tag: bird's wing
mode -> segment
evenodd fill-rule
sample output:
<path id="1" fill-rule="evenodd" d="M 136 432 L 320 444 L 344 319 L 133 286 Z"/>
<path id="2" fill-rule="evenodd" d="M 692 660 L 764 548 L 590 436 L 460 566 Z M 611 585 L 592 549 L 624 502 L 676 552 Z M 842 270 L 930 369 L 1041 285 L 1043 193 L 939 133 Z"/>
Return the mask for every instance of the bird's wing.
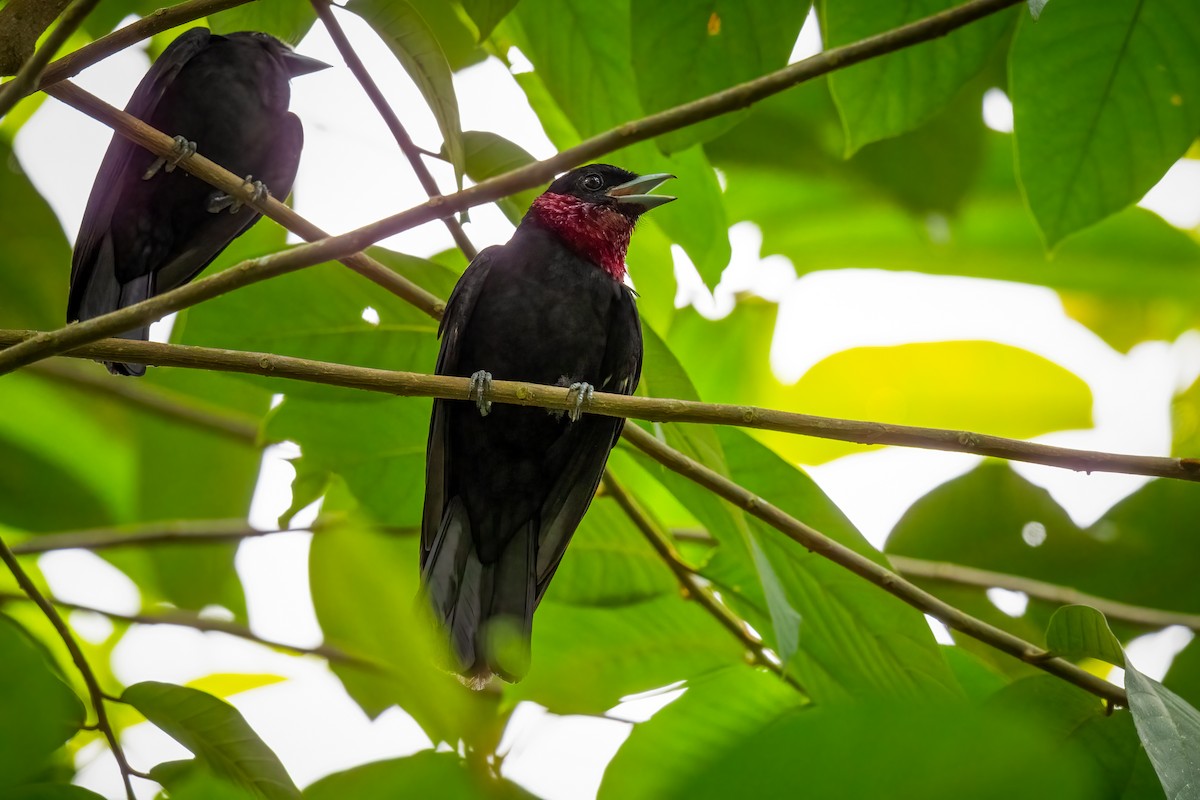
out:
<path id="1" fill-rule="evenodd" d="M 114 134 L 103 160 L 86 207 L 73 255 L 68 312 L 70 320 L 77 315 L 83 292 L 90 282 L 88 278 L 98 253 L 108 235 L 112 211 L 121 198 L 124 183 L 141 178 L 129 172 L 130 158 L 141 149 L 120 134 Z M 167 47 L 143 78 L 125 108 L 126 112 L 145 121 L 185 64 L 208 45 L 210 34 L 207 28 L 192 28 L 178 37 Z"/>
<path id="2" fill-rule="evenodd" d="M 482 288 L 486 281 L 498 247 L 489 247 L 479 253 L 467 268 L 448 301 L 438 331 L 441 341 L 435 372 L 441 375 L 457 375 L 462 334 L 471 316 Z M 434 400 L 427 449 L 426 488 L 422 529 L 422 567 L 441 524 L 446 502 L 446 484 L 449 465 L 447 459 L 449 450 L 446 426 L 446 409 L 444 401 Z"/>
<path id="3" fill-rule="evenodd" d="M 567 465 L 550 491 L 541 509 L 535 570 L 537 581 L 536 601 L 540 602 L 575 530 L 586 512 L 602 476 L 609 452 L 619 438 L 625 422 L 624 418 L 587 415 L 570 427 L 568 434 L 555 443 L 554 447 L 570 447 L 573 451 Z M 632 395 L 640 378 L 643 348 L 640 322 L 632 293 L 622 285 L 618 285 L 619 298 L 611 307 L 601 381 L 595 388 L 602 391 Z"/>

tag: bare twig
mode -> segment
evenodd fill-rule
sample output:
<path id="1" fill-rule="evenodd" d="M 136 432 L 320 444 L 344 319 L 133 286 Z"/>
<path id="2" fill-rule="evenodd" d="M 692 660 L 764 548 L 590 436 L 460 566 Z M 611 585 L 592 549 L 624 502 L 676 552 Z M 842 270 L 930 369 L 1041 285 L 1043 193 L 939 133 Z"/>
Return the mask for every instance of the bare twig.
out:
<path id="1" fill-rule="evenodd" d="M 43 89 L 57 82 L 71 78 L 88 67 L 149 37 L 172 28 L 254 0 L 189 0 L 176 5 L 160 8 L 136 22 L 119 29 L 51 63 L 42 76 L 37 88 Z"/>
<path id="2" fill-rule="evenodd" d="M 63 15 L 62 20 L 46 38 L 42 45 L 23 65 L 15 77 L 0 89 L 0 118 L 4 117 L 25 95 L 37 85 L 40 75 L 50 62 L 57 50 L 65 43 L 84 20 L 99 0 L 76 0 Z"/>
<path id="3" fill-rule="evenodd" d="M 400 149 L 408 160 L 427 195 L 431 198 L 442 196 L 440 190 L 421 157 L 422 151 L 417 147 L 350 43 L 332 10 L 329 0 L 311 0 L 313 6 L 346 64 L 361 85 L 394 137 Z M 458 247 L 469 261 L 475 258 L 477 251 L 454 216 L 441 218 Z"/>
<path id="4" fill-rule="evenodd" d="M 766 647 L 762 640 L 753 634 L 742 619 L 717 599 L 708 583 L 686 564 L 667 536 L 648 516 L 615 478 L 610 470 L 606 470 L 604 480 L 608 493 L 618 504 L 671 570 L 688 598 L 696 601 L 738 640 L 746 648 L 754 663 L 773 672 L 802 694 L 808 693 L 780 662 L 779 658 Z"/>
<path id="5" fill-rule="evenodd" d="M 15 75 L 33 55 L 39 38 L 49 27 L 71 0 L 10 0 L 0 11 L 0 75 Z"/>
<path id="6" fill-rule="evenodd" d="M 623 436 L 628 442 L 665 467 L 686 477 L 774 528 L 809 550 L 838 564 L 897 597 L 907 604 L 937 619 L 949 627 L 1074 684 L 1115 704 L 1129 705 L 1124 690 L 1031 643 L 970 615 L 939 599 L 879 564 L 824 535 L 725 477 L 668 446 L 635 425 L 626 425 Z"/>
<path id="7" fill-rule="evenodd" d="M 315 647 L 306 647 L 277 641 L 258 636 L 244 626 L 233 622 L 205 617 L 186 611 L 174 610 L 150 614 L 124 614 L 51 598 L 50 604 L 64 609 L 98 614 L 111 619 L 132 624 L 151 625 L 169 625 L 189 628 L 203 632 L 215 632 L 224 633 L 269 647 L 303 655 L 315 655 L 335 663 L 342 663 L 374 670 L 380 669 L 380 665 L 352 655 L 332 646 L 322 645 Z M 0 602 L 29 599 L 15 593 L 0 592 Z"/>
<path id="8" fill-rule="evenodd" d="M 215 520 L 178 520 L 112 528 L 98 528 L 37 535 L 13 545 L 11 549 L 16 555 L 35 554 L 67 549 L 103 550 L 151 544 L 184 542 L 198 544 L 233 541 L 278 533 L 289 532 L 284 530 L 259 530 L 252 527 L 243 519 L 219 519 Z"/>
<path id="9" fill-rule="evenodd" d="M 295 249 L 286 254 L 243 264 L 227 282 L 183 295 L 178 294 L 223 276 L 214 276 L 92 320 L 37 337 L 0 354 L 0 374 L 48 356 L 120 332 L 234 288 L 325 260 L 354 254 L 377 241 L 429 221 L 545 183 L 557 173 L 617 149 L 745 107 L 798 84 L 833 71 L 940 36 L 1020 2 L 1016 0 L 973 0 L 967 3 L 876 36 L 824 52 L 757 79 L 606 131 L 543 161 L 532 163 L 448 196 L 432 198 L 425 203 L 350 232 Z M 150 128 L 64 81 L 50 90 L 56 97 L 77 104 L 147 149 L 166 156 L 175 143 L 167 135 Z M 254 202 L 253 191 L 238 178 L 199 155 L 181 162 L 182 168 L 272 217 L 282 213 L 271 198 L 261 204 Z M 442 306 L 429 304 L 427 292 L 407 299 L 436 317 L 441 315 Z M 285 255 L 295 260 L 277 261 Z M 114 316 L 127 314 L 114 323 Z M 362 272 L 373 279 L 381 277 Z"/>
<path id="10" fill-rule="evenodd" d="M 23 598 L 35 603 L 54 627 L 70 654 L 86 685 L 97 720 L 96 725 L 103 733 L 119 766 L 128 800 L 136 800 L 130 779 L 131 769 L 108 717 L 104 700 L 104 694 L 93 671 L 69 628 L 50 601 L 42 594 L 21 566 L 16 556 L 0 537 L 0 559 L 6 564 L 24 594 Z"/>
<path id="11" fill-rule="evenodd" d="M 259 446 L 257 421 L 248 415 L 239 414 L 163 388 L 112 377 L 98 368 L 94 370 L 68 368 L 61 363 L 50 361 L 30 365 L 34 373 L 78 390 L 86 394 L 101 394 L 113 397 L 146 410 L 162 418 L 183 423 L 198 428 L 218 433 L 254 447 Z"/>
<path id="12" fill-rule="evenodd" d="M 1106 617 L 1149 627 L 1164 627 L 1177 624 L 1200 632 L 1200 615 L 1134 605 L 1088 594 L 1073 588 L 1025 577 L 975 568 L 954 563 L 931 561 L 892 554 L 887 557 L 898 572 L 911 577 L 988 588 L 993 587 L 1022 592 L 1036 599 L 1064 605 L 1088 605 L 1102 612 Z"/>
<path id="13" fill-rule="evenodd" d="M 836 419 L 762 408 L 597 392 L 585 410 L 589 413 L 657 422 L 685 422 L 738 426 L 876 445 L 883 444 L 961 452 L 1089 472 L 1111 472 L 1200 482 L 1199 459 L 1116 454 L 1058 447 L 971 432 Z M 72 349 L 67 356 L 254 374 L 397 395 L 461 399 L 467 396 L 468 379 L 359 367 L 263 353 L 111 339 Z M 558 410 L 574 407 L 566 388 L 495 379 L 489 398 L 496 402 Z M 33 332 L 0 330 L 0 348 L 31 338 Z"/>

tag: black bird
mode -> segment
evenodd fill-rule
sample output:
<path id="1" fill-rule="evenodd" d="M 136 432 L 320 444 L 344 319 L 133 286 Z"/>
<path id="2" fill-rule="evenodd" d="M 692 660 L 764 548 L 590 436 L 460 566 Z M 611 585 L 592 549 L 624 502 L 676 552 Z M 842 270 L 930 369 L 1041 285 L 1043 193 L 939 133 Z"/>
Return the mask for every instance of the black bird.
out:
<path id="1" fill-rule="evenodd" d="M 303 139 L 301 121 L 289 112 L 290 78 L 326 68 L 327 64 L 295 53 L 286 44 L 264 33 L 248 32 L 217 35 L 204 28 L 192 28 L 168 45 L 138 86 L 125 110 L 160 130 L 175 135 L 176 151 L 171 159 L 159 158 L 119 135 L 113 137 L 92 188 L 73 254 L 67 321 L 87 320 L 183 285 L 198 275 L 224 248 L 258 219 L 259 213 L 174 166 L 195 152 L 199 141 L 206 157 L 252 182 L 261 197 L 270 189 L 282 198 L 289 193 L 297 171 Z M 143 375 L 146 367 L 137 364 L 105 363 L 113 374 Z M 147 340 L 148 325 L 122 334 L 126 338 Z"/>
<path id="2" fill-rule="evenodd" d="M 471 263 L 451 295 L 439 332 L 442 338 L 436 373 L 471 378 L 471 401 L 434 401 L 429 434 L 421 559 L 422 586 L 449 635 L 460 672 L 478 689 L 494 674 L 517 681 L 527 668 L 532 616 L 596 490 L 609 453 L 623 429 L 623 419 L 581 414 L 595 389 L 632 395 L 640 378 L 642 339 L 633 291 L 624 283 L 626 250 L 639 215 L 675 198 L 648 193 L 673 175 L 638 175 L 610 165 L 590 165 L 566 173 L 537 198 L 507 244 L 484 249 Z M 509 405 L 490 406 L 487 395 L 492 378 L 570 387 L 576 407 L 566 414 Z"/>

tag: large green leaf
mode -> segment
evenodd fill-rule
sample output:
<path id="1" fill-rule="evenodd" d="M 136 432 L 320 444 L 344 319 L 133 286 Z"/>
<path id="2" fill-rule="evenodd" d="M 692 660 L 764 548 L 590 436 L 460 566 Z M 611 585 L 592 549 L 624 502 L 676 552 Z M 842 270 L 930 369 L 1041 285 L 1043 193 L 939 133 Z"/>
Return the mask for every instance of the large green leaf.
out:
<path id="1" fill-rule="evenodd" d="M 1162 684 L 1142 674 L 1128 663 L 1125 672 L 1126 687 L 1134 720 L 1141 740 L 1168 797 L 1172 800 L 1193 800 L 1200 797 L 1200 712 Z"/>
<path id="2" fill-rule="evenodd" d="M 564 113 L 567 125 L 547 126 L 547 133 L 560 149 L 571 145 L 583 138 L 644 116 L 635 93 L 629 89 L 637 83 L 631 62 L 630 11 L 628 0 L 598 4 L 581 0 L 523 0 L 499 27 L 535 64 L 534 80 L 521 83 L 544 125 L 549 115 Z M 639 173 L 666 172 L 678 176 L 681 200 L 651 212 L 654 220 L 671 238 L 683 247 L 708 285 L 714 287 L 729 259 L 730 252 L 720 188 L 705 156 L 697 146 L 666 157 L 652 143 L 644 142 L 605 156 L 605 160 Z"/>
<path id="3" fill-rule="evenodd" d="M 268 0 L 268 2 L 252 2 L 211 15 L 208 19 L 209 27 L 216 33 L 229 33 L 243 31 L 267 32 L 292 45 L 298 44 L 315 22 L 316 16 L 312 3 L 307 0 Z"/>
<path id="4" fill-rule="evenodd" d="M 49 783 L 40 783 L 7 789 L 7 800 L 104 800 L 101 795 L 81 787 L 67 784 Z"/>
<path id="5" fill-rule="evenodd" d="M 534 157 L 518 145 L 494 133 L 485 131 L 464 131 L 465 169 L 468 178 L 477 183 L 536 161 Z M 519 223 L 533 201 L 541 193 L 537 188 L 503 198 L 496 202 L 503 213 L 515 225 Z"/>
<path id="6" fill-rule="evenodd" d="M 671 789 L 702 769 L 712 754 L 729 748 L 745 737 L 752 735 L 803 704 L 804 698 L 773 674 L 736 665 L 689 681 L 683 695 L 645 722 L 639 723 L 606 768 L 598 796 L 599 800 L 654 800 L 668 795 Z"/>
<path id="7" fill-rule="evenodd" d="M 516 5 L 519 0 L 463 0 L 462 4 L 464 9 L 474 22 L 478 32 L 478 37 L 481 41 L 487 39 L 496 26 Z"/>
<path id="8" fill-rule="evenodd" d="M 582 607 L 547 601 L 540 605 L 534 625 L 531 666 L 527 676 L 508 690 L 515 699 L 533 700 L 556 713 L 600 714 L 616 705 L 622 698 L 702 675 L 712 670 L 740 663 L 744 657 L 743 648 L 700 606 L 673 595 L 615 607 Z"/>
<path id="9" fill-rule="evenodd" d="M 630 23 L 633 68 L 643 111 L 651 114 L 719 91 L 785 66 L 808 10 L 808 4 L 786 0 L 680 0 L 671 3 L 656 0 L 632 0 Z M 657 144 L 669 153 L 712 138 L 737 123 L 740 115 L 728 114 L 660 137 Z"/>
<path id="10" fill-rule="evenodd" d="M 449 158 L 454 166 L 460 189 L 465 162 L 460 115 L 450 64 L 438 38 L 418 7 L 407 0 L 352 0 L 345 7 L 365 19 L 387 44 L 423 95 L 439 126 Z"/>
<path id="11" fill-rule="evenodd" d="M 1200 6 L 1190 0 L 1112 0 L 1098 4 L 1082 0 L 1054 0 L 1036 22 L 1022 18 L 1012 45 L 1010 67 L 1017 159 L 1026 199 L 1049 246 L 1138 200 L 1187 149 L 1200 130 Z"/>
<path id="12" fill-rule="evenodd" d="M 320 779 L 303 791 L 304 800 L 394 800 L 399 797 L 427 797 L 442 800 L 476 800 L 480 798 L 499 798 L 529 796 L 513 784 L 500 780 L 482 787 L 458 753 L 423 751 L 411 756 L 364 764 Z"/>
<path id="13" fill-rule="evenodd" d="M 936 114 L 983 68 L 1011 21 L 1011 14 L 998 13 L 953 31 L 948 35 L 890 53 L 833 73 L 828 80 L 846 131 L 846 148 L 849 155 L 865 144 L 912 130 Z M 911 0 L 899 4 L 890 0 L 840 0 L 822 3 L 822 26 L 826 47 L 835 47 L 875 35 L 958 5 L 952 0 Z"/>
<path id="14" fill-rule="evenodd" d="M 375 668 L 336 664 L 332 667 L 351 696 L 372 717 L 396 703 L 413 717 L 434 741 L 456 741 L 470 730 L 478 699 L 438 666 L 449 662 L 418 597 L 418 542 L 415 536 L 378 533 L 352 519 L 315 537 L 310 553 L 310 578 L 314 607 L 327 643 L 375 663 Z"/>
<path id="15" fill-rule="evenodd" d="M 278 759 L 233 706 L 202 691 L 160 682 L 143 682 L 127 687 L 121 698 L 194 754 L 200 764 L 266 800 L 285 800 L 299 797 L 299 791 Z"/>
<path id="16" fill-rule="evenodd" d="M 927 703 L 915 704 L 885 703 L 818 706 L 794 713 L 717 754 L 709 754 L 695 775 L 666 796 L 672 798 L 776 797 L 781 787 L 802 786 L 806 797 L 916 797 L 945 800 L 969 797 L 979 800 L 1000 800 L 1017 796 L 1040 799 L 1096 798 L 1105 788 L 1080 747 L 1060 744 L 1034 720 L 998 709 L 976 709 L 965 704 Z"/>
<path id="17" fill-rule="evenodd" d="M 8 797 L 8 787 L 20 784 L 38 773 L 45 765 L 51 754 L 73 736 L 84 723 L 85 712 L 82 702 L 57 673 L 46 650 L 8 616 L 0 614 L 0 710 L 0 792 Z"/>

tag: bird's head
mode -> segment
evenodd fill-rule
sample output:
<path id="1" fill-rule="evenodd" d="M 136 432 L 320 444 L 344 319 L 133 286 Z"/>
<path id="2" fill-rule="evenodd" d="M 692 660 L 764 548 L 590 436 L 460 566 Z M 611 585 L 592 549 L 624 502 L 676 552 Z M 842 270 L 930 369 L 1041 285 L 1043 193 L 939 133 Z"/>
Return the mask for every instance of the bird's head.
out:
<path id="1" fill-rule="evenodd" d="M 290 45 L 267 33 L 246 31 L 238 33 L 228 34 L 226 38 L 235 39 L 242 38 L 260 46 L 281 62 L 289 78 L 293 78 L 326 69 L 332 66 L 315 58 L 298 54 Z"/>
<path id="2" fill-rule="evenodd" d="M 648 194 L 674 175 L 662 173 L 640 176 L 612 165 L 596 164 L 574 169 L 554 181 L 547 190 L 534 201 L 524 221 L 550 230 L 561 238 L 567 246 L 594 262 L 619 281 L 626 273 L 625 256 L 635 223 L 640 215 L 651 209 L 677 199 L 670 196 Z"/>

